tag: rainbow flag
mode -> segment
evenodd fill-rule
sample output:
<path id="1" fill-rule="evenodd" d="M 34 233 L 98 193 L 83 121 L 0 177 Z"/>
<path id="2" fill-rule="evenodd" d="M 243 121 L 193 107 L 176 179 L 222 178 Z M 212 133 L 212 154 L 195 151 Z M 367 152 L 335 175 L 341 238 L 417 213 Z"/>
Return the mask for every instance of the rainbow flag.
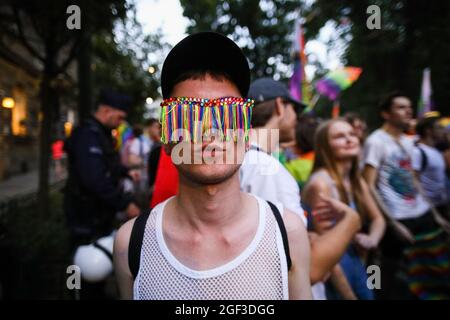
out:
<path id="1" fill-rule="evenodd" d="M 429 112 L 433 110 L 432 95 L 431 79 L 431 75 L 430 68 L 425 68 L 423 72 L 422 84 L 421 91 L 421 96 L 418 105 L 417 115 L 419 119 L 420 118 L 424 117 L 425 113 Z"/>
<path id="2" fill-rule="evenodd" d="M 404 252 L 406 259 L 406 268 L 407 280 L 410 291 L 418 298 L 424 300 L 446 300 L 450 299 L 450 250 L 447 236 L 443 230 L 437 229 L 415 236 L 415 243 L 405 248 Z"/>
<path id="3" fill-rule="evenodd" d="M 326 96 L 329 100 L 333 101 L 332 118 L 336 118 L 340 116 L 340 103 L 339 98 L 342 91 L 350 87 L 359 77 L 362 72 L 362 69 L 358 67 L 344 67 L 330 72 L 316 82 L 316 86 L 317 92 L 321 95 Z"/>
<path id="4" fill-rule="evenodd" d="M 302 97 L 302 93 L 301 86 L 302 77 L 301 64 L 299 59 L 297 58 L 294 63 L 294 72 L 290 80 L 289 85 L 290 93 L 293 98 L 300 101 Z"/>
<path id="5" fill-rule="evenodd" d="M 128 139 L 132 138 L 132 129 L 130 125 L 126 122 L 124 121 L 116 130 L 116 136 L 115 134 L 116 142 L 116 149 L 119 150 L 123 147 Z"/>
<path id="6" fill-rule="evenodd" d="M 339 98 L 341 92 L 351 86 L 359 77 L 362 72 L 362 69 L 358 67 L 344 67 L 336 70 L 332 71 L 327 74 L 322 78 L 317 81 L 316 86 L 317 91 L 322 95 L 328 97 L 332 102 Z"/>
<path id="7" fill-rule="evenodd" d="M 289 86 L 290 94 L 296 99 L 307 105 L 309 104 L 311 97 L 311 87 L 306 78 L 305 69 L 304 69 L 307 62 L 305 53 L 304 52 L 305 44 L 303 30 L 302 25 L 298 19 L 295 26 L 295 35 L 293 43 L 293 46 L 295 54 L 294 71 L 292 76 L 289 82 Z"/>

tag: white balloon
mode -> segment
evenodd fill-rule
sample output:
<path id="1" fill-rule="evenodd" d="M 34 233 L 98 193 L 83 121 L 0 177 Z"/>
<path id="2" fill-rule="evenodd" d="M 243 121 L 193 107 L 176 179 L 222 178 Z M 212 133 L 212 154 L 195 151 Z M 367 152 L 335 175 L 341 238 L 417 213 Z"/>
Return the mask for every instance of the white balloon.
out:
<path id="1" fill-rule="evenodd" d="M 109 252 L 112 254 L 113 252 L 114 236 L 112 233 L 112 235 L 105 237 L 101 238 L 98 240 L 97 241 L 98 244 L 105 248 Z"/>
<path id="2" fill-rule="evenodd" d="M 106 253 L 92 244 L 79 246 L 74 257 L 74 264 L 80 267 L 81 272 L 81 276 L 85 281 L 92 282 L 98 282 L 107 278 L 113 272 L 113 263 Z M 101 238 L 96 242 L 110 253 L 112 254 L 113 250 L 114 237 L 114 233 L 109 236 Z"/>

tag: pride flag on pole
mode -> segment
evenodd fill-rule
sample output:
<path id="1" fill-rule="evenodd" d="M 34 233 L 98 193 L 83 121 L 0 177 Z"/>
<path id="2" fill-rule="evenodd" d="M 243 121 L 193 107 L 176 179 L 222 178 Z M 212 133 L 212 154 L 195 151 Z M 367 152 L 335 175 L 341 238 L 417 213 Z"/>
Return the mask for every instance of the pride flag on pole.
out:
<path id="1" fill-rule="evenodd" d="M 332 114 L 332 118 L 337 118 L 340 114 L 340 103 L 339 99 L 342 91 L 350 87 L 359 77 L 362 72 L 362 69 L 358 67 L 343 67 L 330 72 L 316 82 L 316 88 L 318 93 L 329 98 L 333 103 Z"/>
<path id="2" fill-rule="evenodd" d="M 289 87 L 291 95 L 296 99 L 302 102 L 307 106 L 310 101 L 310 97 L 311 89 L 307 81 L 305 72 L 306 58 L 304 51 L 305 44 L 304 41 L 303 29 L 301 24 L 299 20 L 297 20 L 295 26 L 295 35 L 294 39 L 293 44 L 295 55 L 294 71 L 289 83 Z"/>
<path id="3" fill-rule="evenodd" d="M 421 96 L 419 101 L 418 106 L 417 114 L 418 118 L 422 118 L 426 113 L 432 111 L 433 107 L 432 98 L 431 76 L 429 68 L 425 68 L 423 72 L 422 84 L 421 91 Z"/>

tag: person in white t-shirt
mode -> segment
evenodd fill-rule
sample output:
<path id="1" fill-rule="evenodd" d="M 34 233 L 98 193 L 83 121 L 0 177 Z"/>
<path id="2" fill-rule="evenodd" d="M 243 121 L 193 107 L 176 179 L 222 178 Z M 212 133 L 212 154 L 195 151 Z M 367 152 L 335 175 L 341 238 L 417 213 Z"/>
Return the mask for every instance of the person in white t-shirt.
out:
<path id="1" fill-rule="evenodd" d="M 449 231 L 450 225 L 434 210 L 421 192 L 419 183 L 414 175 L 413 164 L 414 141 L 406 136 L 403 132 L 408 128 L 412 115 L 412 107 L 411 100 L 401 93 L 392 93 L 383 100 L 380 107 L 384 123 L 382 127 L 371 134 L 367 139 L 364 146 L 364 169 L 363 174 L 370 188 L 387 218 L 388 225 L 391 226 L 381 244 L 384 256 L 391 261 L 389 265 L 394 266 L 394 270 L 383 272 L 386 276 L 382 279 L 385 292 L 389 292 L 389 288 L 395 281 L 395 274 L 400 258 L 413 252 L 417 249 L 414 244 L 419 241 L 423 240 L 423 235 L 428 235 L 442 228 Z M 418 280 L 410 275 L 410 291 L 417 296 L 429 291 L 431 287 L 421 287 L 424 280 Z M 410 262 L 409 267 L 416 263 L 418 258 L 424 251 L 425 244 L 419 254 L 409 256 Z M 418 262 L 426 269 L 427 265 L 423 261 Z M 402 243 L 396 236 L 398 236 L 409 244 Z M 388 270 L 387 266 L 382 270 Z"/>
<path id="2" fill-rule="evenodd" d="M 305 107 L 290 97 L 282 84 L 269 78 L 263 78 L 255 81 L 250 85 L 249 97 L 253 98 L 257 104 L 253 111 L 252 120 L 253 129 L 251 133 L 249 150 L 240 169 L 240 176 L 241 190 L 255 194 L 269 201 L 279 201 L 302 218 L 306 225 L 306 218 L 300 202 L 300 193 L 298 185 L 284 166 L 270 154 L 278 147 L 278 143 L 293 140 L 295 135 L 295 127 L 297 119 L 296 109 Z"/>
<path id="3" fill-rule="evenodd" d="M 430 204 L 419 190 L 419 184 L 414 174 L 413 165 L 414 142 L 403 133 L 407 127 L 412 116 L 412 109 L 410 99 L 400 94 L 392 94 L 381 104 L 382 114 L 385 121 L 382 127 L 371 134 L 366 141 L 364 148 L 364 176 L 372 189 L 376 191 L 380 204 L 399 232 L 404 235 L 407 239 L 412 240 L 412 235 L 400 224 L 404 220 L 417 218 L 429 213 L 431 208 Z M 443 220 L 438 217 L 437 220 L 439 224 L 447 226 Z"/>
<path id="4" fill-rule="evenodd" d="M 151 147 L 151 141 L 144 135 L 141 127 L 135 126 L 133 129 L 133 135 L 134 137 L 131 142 L 129 149 L 129 157 L 128 162 L 130 166 L 145 166 L 147 161 L 148 155 L 150 151 Z"/>
<path id="5" fill-rule="evenodd" d="M 419 120 L 416 129 L 419 139 L 416 143 L 413 155 L 413 168 L 418 174 L 421 185 L 428 200 L 444 215 L 448 216 L 446 185 L 446 166 L 444 158 L 441 152 L 434 147 L 445 138 L 445 129 L 438 124 L 439 117 L 430 117 Z"/>
<path id="6" fill-rule="evenodd" d="M 297 112 L 306 107 L 290 96 L 288 89 L 281 83 L 269 78 L 263 78 L 255 81 L 251 84 L 248 96 L 256 101 L 252 116 L 252 131 L 250 137 L 250 149 L 246 154 L 240 170 L 240 182 L 241 190 L 253 194 L 270 201 L 279 202 L 302 218 L 306 225 L 305 212 L 301 206 L 300 189 L 295 179 L 277 159 L 271 155 L 276 150 L 278 143 L 294 140 L 295 134 L 295 128 L 297 120 Z M 336 227 L 328 233 L 321 235 L 310 233 L 311 249 L 311 283 L 316 284 L 313 288 L 314 299 L 325 299 L 324 288 L 321 282 L 341 258 L 351 240 L 360 228 L 360 220 L 355 211 L 342 203 L 343 211 L 345 212 L 344 219 L 340 220 Z"/>

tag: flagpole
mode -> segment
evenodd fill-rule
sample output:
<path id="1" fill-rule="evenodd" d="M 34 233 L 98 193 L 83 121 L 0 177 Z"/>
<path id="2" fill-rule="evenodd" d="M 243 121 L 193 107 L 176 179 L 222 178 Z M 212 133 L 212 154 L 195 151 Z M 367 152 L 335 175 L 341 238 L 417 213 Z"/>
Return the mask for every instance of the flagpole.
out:
<path id="1" fill-rule="evenodd" d="M 431 79 L 430 68 L 425 68 L 423 71 L 420 101 L 419 99 L 417 114 L 418 118 L 422 118 L 428 112 L 432 111 L 432 98 L 431 100 L 432 94 Z"/>
<path id="2" fill-rule="evenodd" d="M 339 117 L 340 113 L 340 103 L 339 99 L 335 99 L 337 100 L 334 100 L 332 110 L 332 119 L 335 119 Z"/>
<path id="3" fill-rule="evenodd" d="M 302 114 L 303 114 L 307 113 L 312 112 L 316 105 L 320 97 L 320 94 L 316 93 L 307 107 L 303 110 Z"/>

